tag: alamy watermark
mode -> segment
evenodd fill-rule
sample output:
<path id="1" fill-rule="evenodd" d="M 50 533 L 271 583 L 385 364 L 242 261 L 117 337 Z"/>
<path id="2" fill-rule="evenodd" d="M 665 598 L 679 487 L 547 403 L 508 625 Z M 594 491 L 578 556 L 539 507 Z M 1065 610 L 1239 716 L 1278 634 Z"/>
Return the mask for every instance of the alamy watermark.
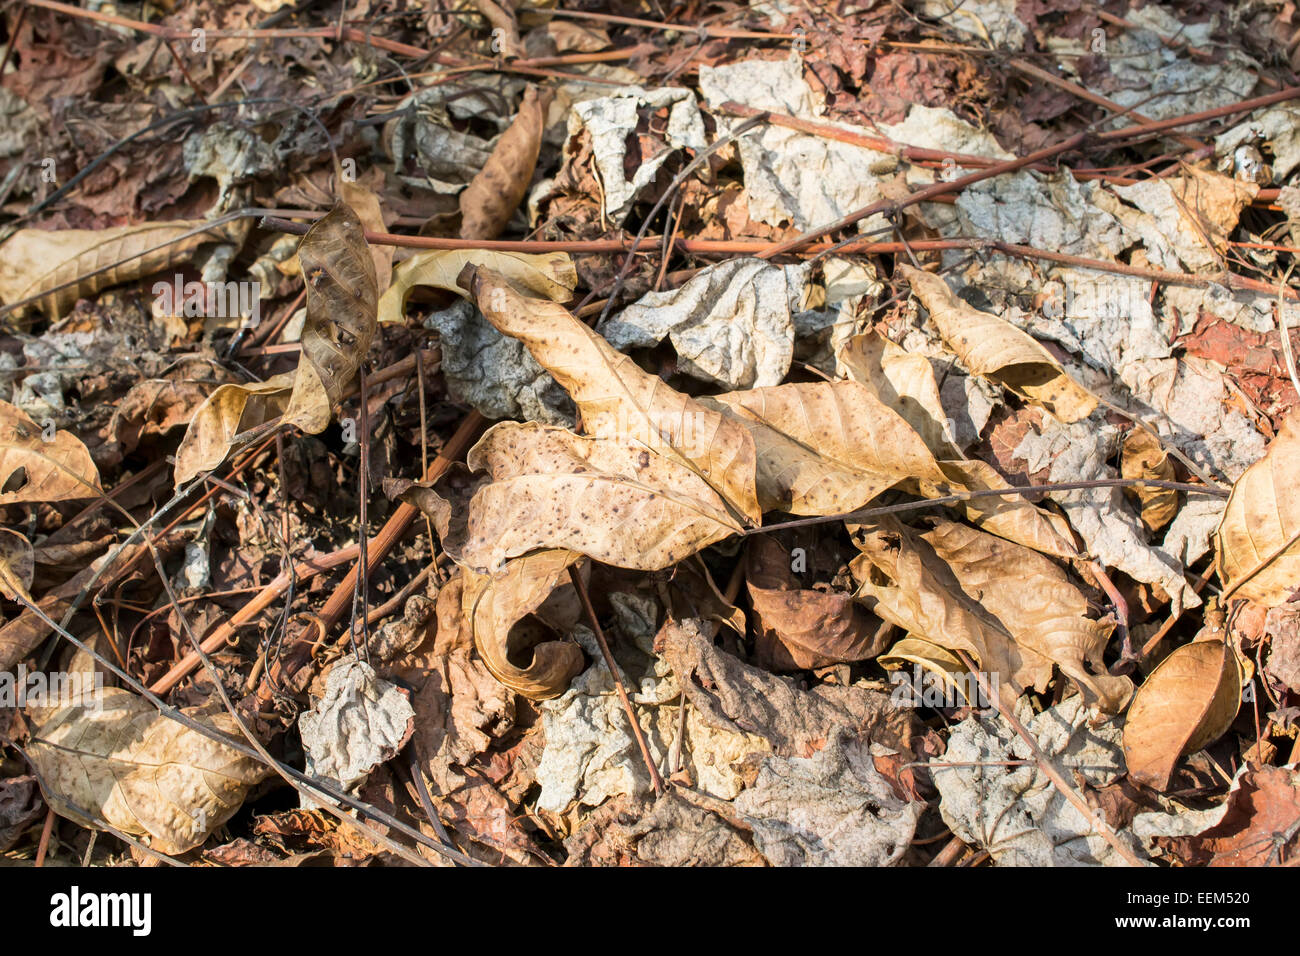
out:
<path id="1" fill-rule="evenodd" d="M 254 327 L 260 322 L 260 283 L 256 281 L 201 282 L 197 281 L 185 282 L 183 276 L 178 274 L 170 281 L 159 281 L 152 286 L 154 296 L 153 311 L 156 316 L 166 316 L 242 318 L 247 326 Z"/>
<path id="2" fill-rule="evenodd" d="M 90 713 L 99 713 L 102 709 L 103 674 L 96 672 L 29 671 L 20 663 L 16 672 L 0 671 L 0 708 L 80 706 Z"/>
<path id="3" fill-rule="evenodd" d="M 890 697 L 891 703 L 897 707 L 955 708 L 969 706 L 984 710 L 996 707 L 989 695 L 997 695 L 999 688 L 999 676 L 996 672 L 988 673 L 983 672 L 947 673 L 941 676 L 933 670 L 914 663 L 912 672 L 901 669 L 890 672 L 890 682 L 893 686 Z"/>

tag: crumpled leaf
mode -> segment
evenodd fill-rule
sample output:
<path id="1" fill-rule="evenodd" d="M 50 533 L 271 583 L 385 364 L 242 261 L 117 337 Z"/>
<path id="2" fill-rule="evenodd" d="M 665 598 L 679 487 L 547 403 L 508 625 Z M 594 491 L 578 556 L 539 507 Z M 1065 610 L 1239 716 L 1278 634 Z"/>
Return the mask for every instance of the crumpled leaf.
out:
<path id="1" fill-rule="evenodd" d="M 1027 686 L 1045 690 L 1053 662 L 1083 690 L 1087 700 L 1112 713 L 1120 710 L 1131 692 L 1131 681 L 1106 674 L 1101 657 L 1114 623 L 1089 619 L 1087 599 L 1054 562 L 1029 549 L 954 522 L 939 522 L 932 531 L 920 535 L 895 520 L 867 526 L 859 544 L 864 553 L 850 565 L 860 585 L 859 597 L 867 599 L 873 611 L 916 637 L 949 649 L 967 651 L 987 671 L 998 675 L 998 692 L 1009 707 Z"/>
<path id="2" fill-rule="evenodd" d="M 1295 492 L 1300 480 L 1300 416 L 1289 415 L 1277 436 L 1268 447 L 1265 457 L 1250 467 L 1236 482 L 1215 535 L 1216 567 L 1226 592 L 1273 606 L 1284 603 L 1300 584 L 1300 500 Z"/>
<path id="3" fill-rule="evenodd" d="M 549 94 L 541 94 L 538 87 L 530 85 L 525 92 L 514 120 L 497 141 L 487 162 L 459 197 L 462 220 L 460 236 L 465 239 L 493 239 L 503 231 L 521 202 L 531 182 L 537 162 L 545 123 Z"/>
<path id="4" fill-rule="evenodd" d="M 489 576 L 462 569 L 464 584 L 461 602 L 462 619 L 468 623 L 474 644 L 491 674 L 506 687 L 531 699 L 542 700 L 562 694 L 572 678 L 585 667 L 585 659 L 578 645 L 538 637 L 537 631 L 516 628 L 516 624 L 543 604 L 556 588 L 567 583 L 569 567 L 581 560 L 581 555 L 570 551 L 551 550 L 537 552 L 509 561 L 500 574 Z"/>
<path id="5" fill-rule="evenodd" d="M 998 866 L 1032 866 L 1125 865 L 1124 859 L 1097 833 L 1095 822 L 1066 799 L 1039 768 L 1030 749 L 1000 715 L 990 721 L 971 716 L 953 728 L 945 753 L 931 761 L 931 774 L 940 793 L 940 814 L 957 838 L 989 852 Z M 1017 717 L 1065 778 L 1099 789 L 1115 781 L 1123 772 L 1119 725 L 1114 719 L 1093 724 L 1082 698 L 1077 695 L 1035 716 L 1026 704 Z M 1007 767 L 1007 761 L 1025 762 Z"/>
<path id="6" fill-rule="evenodd" d="M 293 425 L 312 435 L 320 432 L 331 422 L 333 406 L 341 400 L 366 355 L 376 327 L 378 293 L 375 265 L 365 240 L 360 219 L 347 203 L 340 203 L 310 228 L 299 247 L 299 259 L 307 287 L 307 319 L 301 336 L 302 352 L 296 372 L 249 386 L 228 385 L 218 388 L 196 412 L 176 454 L 175 483 L 179 486 L 201 472 L 214 468 L 223 461 L 240 434 L 279 418 L 282 425 Z"/>
<path id="7" fill-rule="evenodd" d="M 760 666 L 779 671 L 817 668 L 836 663 L 864 660 L 876 656 L 888 642 L 888 635 L 882 632 L 881 621 L 869 613 L 849 595 L 840 591 L 803 588 L 798 580 L 788 569 L 789 557 L 784 547 L 769 536 L 759 536 L 751 540 L 746 560 L 746 582 L 756 623 L 756 659 Z"/>
<path id="8" fill-rule="evenodd" d="M 774 266 L 765 260 L 741 257 L 706 267 L 677 289 L 648 293 L 600 326 L 599 331 L 616 349 L 651 348 L 669 337 L 678 357 L 679 368 L 688 375 L 732 389 L 779 385 L 788 372 L 794 352 L 795 332 L 794 315 L 805 308 L 808 266 Z"/>
<path id="9" fill-rule="evenodd" d="M 888 780 L 876 770 L 868 747 L 842 733 L 837 735 L 822 749 L 808 758 L 773 756 L 764 758 L 754 783 L 737 797 L 733 806 L 753 828 L 754 843 L 771 864 L 778 866 L 887 866 L 896 863 L 909 846 L 925 804 L 899 799 Z"/>
<path id="10" fill-rule="evenodd" d="M 1097 399 L 1069 376 L 1047 350 L 1032 338 L 996 316 L 975 309 L 956 297 L 941 277 L 906 265 L 900 265 L 900 270 L 927 311 L 945 342 L 971 371 L 1002 385 L 1028 401 L 1045 409 L 1067 424 L 1085 418 L 1097 407 Z"/>
<path id="11" fill-rule="evenodd" d="M 1234 780 L 1226 802 L 1215 810 L 1217 818 L 1207 827 L 1186 836 L 1157 839 L 1156 844 L 1187 866 L 1277 866 L 1292 865 L 1295 858 L 1297 831 L 1296 823 L 1300 818 L 1300 775 L 1294 767 L 1251 767 L 1244 765 Z"/>
<path id="12" fill-rule="evenodd" d="M 1191 643 L 1176 649 L 1157 666 L 1138 690 L 1129 709 L 1123 735 L 1124 751 L 1130 778 L 1155 790 L 1165 790 L 1180 756 L 1200 749 L 1222 736 L 1235 717 L 1241 702 L 1242 674 L 1235 652 L 1223 638 L 1223 632 L 1206 629 Z"/>
<path id="13" fill-rule="evenodd" d="M 89 688 L 62 705 L 31 712 L 34 728 L 28 751 L 44 779 L 46 802 L 60 815 L 87 827 L 100 828 L 95 820 L 85 819 L 71 804 L 92 812 L 120 831 L 149 840 L 154 849 L 174 856 L 200 845 L 208 835 L 237 812 L 251 787 L 271 774 L 271 769 L 159 713 L 151 703 L 120 688 Z M 204 717 L 188 707 L 182 712 L 228 734 L 237 734 L 234 722 L 225 713 Z"/>
<path id="14" fill-rule="evenodd" d="M 17 310 L 18 315 L 35 306 L 54 321 L 80 298 L 92 296 L 102 289 L 160 272 L 191 260 L 196 249 L 206 243 L 238 241 L 248 229 L 246 220 L 215 226 L 200 220 L 180 220 L 96 229 L 20 229 L 3 244 L 4 256 L 0 258 L 0 301 L 12 303 L 48 292 L 40 300 Z M 94 271 L 131 255 L 129 260 L 106 271 L 91 275 Z M 48 291 L 73 280 L 79 280 L 59 291 Z M 178 238 L 192 230 L 197 230 L 193 236 Z"/>
<path id="15" fill-rule="evenodd" d="M 393 683 L 379 678 L 368 663 L 353 656 L 336 662 L 326 677 L 324 695 L 312 709 L 301 714 L 298 723 L 306 759 L 306 773 L 339 784 L 344 790 L 353 789 L 363 782 L 375 767 L 396 755 L 414 731 L 415 712 L 403 690 Z"/>
<path id="16" fill-rule="evenodd" d="M 52 441 L 45 441 L 44 436 L 51 431 L 37 424 L 20 409 L 0 400 L 0 506 L 81 499 L 95 497 L 100 486 L 99 474 L 88 450 L 76 436 L 66 431 L 54 431 Z"/>
<path id="17" fill-rule="evenodd" d="M 1176 478 L 1173 465 L 1163 447 L 1150 433 L 1141 428 L 1134 428 L 1124 439 L 1121 463 L 1121 476 L 1125 478 L 1144 478 L 1172 481 Z M 1178 494 L 1175 490 L 1149 486 L 1138 486 L 1125 491 L 1140 503 L 1142 522 L 1148 531 L 1154 532 L 1162 528 L 1174 518 L 1178 509 Z"/>
<path id="18" fill-rule="evenodd" d="M 490 429 L 467 455 L 469 469 L 488 472 L 491 479 L 477 486 L 466 508 L 427 504 L 437 518 L 444 548 L 461 565 L 485 574 L 499 569 L 506 560 L 541 548 L 577 551 L 605 564 L 643 570 L 661 570 L 715 542 L 744 531 L 727 510 L 724 500 L 697 474 L 678 462 L 636 445 L 575 435 L 564 429 L 532 423 L 502 422 Z"/>
<path id="19" fill-rule="evenodd" d="M 517 289 L 558 302 L 564 302 L 572 297 L 578 278 L 573 259 L 566 253 L 530 254 L 488 250 L 457 249 L 453 250 L 430 250 L 416 253 L 394 268 L 391 284 L 378 301 L 379 322 L 403 322 L 406 301 L 413 289 L 423 286 L 446 290 L 464 296 L 466 291 L 457 284 L 457 278 L 466 265 L 478 265 L 492 269 Z"/>
<path id="20" fill-rule="evenodd" d="M 644 809 L 644 801 L 633 797 L 618 798 L 604 805 L 585 819 L 583 825 L 564 842 L 569 855 L 564 866 L 707 866 L 711 867 L 760 866 L 765 862 L 737 828 L 715 813 L 689 803 L 674 791 L 668 790 L 649 807 Z"/>
<path id="21" fill-rule="evenodd" d="M 24 601 L 33 601 L 29 592 L 32 583 L 35 569 L 34 550 L 29 540 L 19 532 L 6 528 L 0 528 L 0 595 L 9 600 L 17 600 L 21 597 Z"/>
<path id="22" fill-rule="evenodd" d="M 504 277 L 480 266 L 462 274 L 462 280 L 489 321 L 502 332 L 523 341 L 536 360 L 551 373 L 577 404 L 586 430 L 594 436 L 620 442 L 637 441 L 665 457 L 676 460 L 697 473 L 715 489 L 739 517 L 757 524 L 761 511 L 756 490 L 754 442 L 747 430 L 724 414 L 670 388 L 656 376 L 648 374 L 558 304 L 521 296 Z"/>

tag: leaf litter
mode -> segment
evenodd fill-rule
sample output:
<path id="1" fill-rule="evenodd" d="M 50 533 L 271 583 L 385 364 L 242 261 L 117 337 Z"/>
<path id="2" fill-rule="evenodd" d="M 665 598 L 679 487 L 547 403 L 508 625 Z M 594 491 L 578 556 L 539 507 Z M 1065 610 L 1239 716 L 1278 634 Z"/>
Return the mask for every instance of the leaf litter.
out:
<path id="1" fill-rule="evenodd" d="M 1281 23 L 1267 4 L 1147 5 L 1104 19 L 1029 3 L 937 1 L 902 7 L 760 4 L 670 28 L 474 3 L 478 17 L 412 21 L 389 3 L 362 5 L 325 38 L 311 9 L 236 3 L 250 24 L 274 13 L 281 45 L 224 37 L 194 62 L 140 60 L 131 33 L 158 29 L 120 16 L 111 30 L 78 8 L 27 9 L 0 95 L 13 135 L 0 139 L 0 614 L 0 852 L 6 860 L 363 865 L 1290 865 L 1297 849 L 1295 761 L 1300 749 L 1300 517 L 1293 513 L 1297 458 L 1296 107 Z M 87 73 L 32 53 L 71 21 L 103 47 Z M 56 122 L 91 103 L 105 114 L 91 141 L 72 143 Z M 187 32 L 213 10 L 203 3 L 157 22 Z M 237 80 L 260 92 L 236 109 L 220 96 Z M 401 62 L 427 47 L 436 70 L 413 73 Z M 111 85 L 100 73 L 112 61 L 131 83 Z"/>

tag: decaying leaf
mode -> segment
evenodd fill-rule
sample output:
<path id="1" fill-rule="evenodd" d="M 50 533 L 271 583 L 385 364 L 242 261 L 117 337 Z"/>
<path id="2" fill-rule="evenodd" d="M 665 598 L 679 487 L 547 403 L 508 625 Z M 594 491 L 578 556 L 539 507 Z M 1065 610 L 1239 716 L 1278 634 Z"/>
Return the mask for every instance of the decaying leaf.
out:
<path id="1" fill-rule="evenodd" d="M 1130 778 L 1156 790 L 1164 790 L 1181 755 L 1201 749 L 1223 735 L 1235 717 L 1241 702 L 1242 673 L 1235 653 L 1223 634 L 1207 629 L 1191 643 L 1175 650 L 1157 666 L 1138 690 L 1129 709 L 1123 733 L 1124 751 Z"/>
<path id="2" fill-rule="evenodd" d="M 378 678 L 370 664 L 353 656 L 336 662 L 326 678 L 324 697 L 311 709 L 300 714 L 298 724 L 306 757 L 306 770 L 310 775 L 328 780 L 348 790 L 357 787 L 374 768 L 399 752 L 413 732 L 415 713 L 405 693 L 395 684 Z"/>
<path id="3" fill-rule="evenodd" d="M 491 674 L 506 687 L 532 699 L 546 699 L 563 693 L 569 682 L 586 665 L 583 653 L 576 644 L 555 640 L 539 628 L 515 628 L 522 619 L 539 608 L 557 587 L 567 583 L 569 567 L 581 560 L 581 555 L 570 551 L 551 550 L 536 552 L 510 561 L 499 575 L 491 576 L 462 571 L 465 578 L 461 603 L 462 619 L 468 622 L 475 646 Z"/>
<path id="4" fill-rule="evenodd" d="M 58 814 L 91 828 L 101 828 L 97 819 L 87 819 L 70 806 L 77 805 L 125 833 L 147 839 L 155 850 L 175 855 L 193 848 L 237 812 L 250 788 L 272 773 L 267 767 L 159 713 L 149 701 L 118 688 L 88 688 L 74 698 L 32 714 L 34 729 L 28 752 L 46 782 L 45 800 Z M 232 720 L 224 714 L 205 717 L 186 709 L 187 715 L 228 734 L 238 733 Z"/>
<path id="5" fill-rule="evenodd" d="M 972 372 L 1000 384 L 1029 401 L 1044 408 L 1066 424 L 1086 418 L 1097 405 L 1097 399 L 1068 375 L 1045 348 L 1028 335 L 996 316 L 977 310 L 955 296 L 941 276 L 901 264 L 900 270 L 927 311 L 945 342 Z"/>
<path id="6" fill-rule="evenodd" d="M 279 424 L 297 427 L 310 434 L 320 433 L 330 422 L 334 405 L 341 400 L 366 355 L 375 331 L 378 296 L 374 262 L 367 247 L 359 215 L 343 202 L 311 227 L 299 247 L 299 258 L 307 289 L 307 316 L 301 338 L 302 352 L 296 373 L 278 376 L 250 386 L 226 385 L 219 388 L 198 408 L 176 454 L 175 483 L 179 486 L 200 473 L 219 466 L 241 434 L 279 418 Z"/>
<path id="7" fill-rule="evenodd" d="M 503 231 L 521 202 L 531 182 L 538 158 L 550 94 L 540 92 L 538 87 L 530 85 L 525 92 L 514 120 L 498 140 L 487 163 L 460 195 L 459 203 L 462 214 L 461 239 L 493 239 Z"/>
<path id="8" fill-rule="evenodd" d="M 738 516 L 757 524 L 761 511 L 755 485 L 755 445 L 745 428 L 720 412 L 668 387 L 661 379 L 642 370 L 630 357 L 618 353 L 603 339 L 558 304 L 520 295 L 503 276 L 481 267 L 462 273 L 461 284 L 469 289 L 482 312 L 500 331 L 523 341 L 539 364 L 549 371 L 577 404 L 588 433 L 622 443 L 635 441 L 694 470 L 717 491 Z"/>
<path id="9" fill-rule="evenodd" d="M 100 486 L 98 470 L 84 444 L 71 432 L 54 430 L 51 422 L 40 426 L 14 405 L 0 401 L 0 506 L 72 500 L 96 497 Z"/>
<path id="10" fill-rule="evenodd" d="M 1300 497 L 1295 493 L 1300 480 L 1300 416 L 1292 414 L 1285 421 L 1280 432 L 1269 446 L 1265 457 L 1250 467 L 1236 482 L 1214 538 L 1218 572 L 1227 593 L 1273 606 L 1283 603 L 1300 585 Z"/>
<path id="11" fill-rule="evenodd" d="M 1215 821 L 1208 827 L 1188 836 L 1158 839 L 1156 843 L 1187 866 L 1291 866 L 1296 858 L 1296 841 L 1300 834 L 1300 774 L 1292 767 L 1248 767 L 1243 765 Z"/>
<path id="12" fill-rule="evenodd" d="M 4 243 L 4 255 L 0 259 L 0 300 L 9 304 L 48 292 L 34 304 L 52 320 L 61 316 L 78 298 L 91 296 L 103 289 L 159 272 L 190 260 L 197 248 L 206 243 L 234 241 L 248 229 L 244 220 L 215 227 L 201 220 L 181 220 L 92 230 L 67 229 L 61 230 L 21 229 Z M 97 270 L 131 256 L 120 265 L 92 275 Z M 56 291 L 50 291 L 70 281 L 74 284 Z"/>

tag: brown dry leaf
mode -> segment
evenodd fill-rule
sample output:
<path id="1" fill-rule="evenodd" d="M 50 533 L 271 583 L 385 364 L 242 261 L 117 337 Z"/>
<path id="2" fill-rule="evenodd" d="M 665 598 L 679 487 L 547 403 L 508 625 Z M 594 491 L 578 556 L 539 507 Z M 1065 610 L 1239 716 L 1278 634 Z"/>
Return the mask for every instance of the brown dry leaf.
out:
<path id="1" fill-rule="evenodd" d="M 281 417 L 292 393 L 295 373 L 284 373 L 250 385 L 227 384 L 219 386 L 195 411 L 176 453 L 175 483 L 178 487 L 200 473 L 216 467 L 221 464 L 242 435 Z"/>
<path id="2" fill-rule="evenodd" d="M 1041 406 L 1067 424 L 1085 418 L 1097 407 L 1097 399 L 1068 375 L 1045 348 L 1030 336 L 995 315 L 977 310 L 956 296 L 940 276 L 901 264 L 900 271 L 911 285 L 913 292 L 925 307 L 945 343 L 971 372 L 1002 385 L 1031 403 Z"/>
<path id="3" fill-rule="evenodd" d="M 346 203 L 340 203 L 310 228 L 299 247 L 299 258 L 307 286 L 306 319 L 301 339 L 302 352 L 296 373 L 275 376 L 260 384 L 220 386 L 196 411 L 176 454 L 175 481 L 177 487 L 200 473 L 219 466 L 243 433 L 278 419 L 282 426 L 295 426 L 312 435 L 320 432 L 330 423 L 334 405 L 341 400 L 366 355 L 375 330 L 378 296 L 374 263 L 365 240 L 360 219 Z"/>
<path id="4" fill-rule="evenodd" d="M 698 398 L 700 404 L 728 415 L 750 432 L 757 452 L 758 499 L 763 510 L 781 510 L 800 515 L 831 515 L 852 512 L 902 481 L 913 478 L 939 485 L 947 480 L 924 443 L 900 416 L 884 405 L 867 386 L 851 381 L 790 384 L 728 393 L 712 398 Z"/>
<path id="5" fill-rule="evenodd" d="M 19 532 L 6 528 L 0 528 L 0 594 L 9 600 L 16 601 L 21 599 L 27 602 L 33 602 L 29 590 L 33 580 L 35 569 L 34 550 L 29 540 Z"/>
<path id="6" fill-rule="evenodd" d="M 1300 481 L 1300 416 L 1293 414 L 1288 417 L 1263 458 L 1247 469 L 1235 483 L 1214 538 L 1217 571 L 1224 585 L 1225 593 L 1274 606 L 1284 603 L 1300 585 L 1300 497 L 1295 493 Z"/>
<path id="7" fill-rule="evenodd" d="M 1240 707 L 1242 675 L 1235 652 L 1223 638 L 1223 632 L 1205 628 L 1193 642 L 1175 650 L 1152 671 L 1134 697 L 1123 731 L 1125 757 L 1130 779 L 1156 790 L 1164 790 L 1181 755 L 1198 751 L 1224 734 Z"/>
<path id="8" fill-rule="evenodd" d="M 189 261 L 197 248 L 206 243 L 240 241 L 247 230 L 247 220 L 215 226 L 201 220 L 180 220 L 94 230 L 65 230 L 21 229 L 3 244 L 4 255 L 0 257 L 0 301 L 11 303 L 49 292 L 31 306 L 16 310 L 19 315 L 34 306 L 56 321 L 78 298 L 88 297 L 105 288 L 147 276 Z M 103 272 L 89 274 L 129 256 L 135 257 Z M 57 291 L 49 291 L 67 282 L 75 283 Z"/>
<path id="9" fill-rule="evenodd" d="M 29 609 L 24 609 L 20 614 L 0 627 L 0 671 L 9 670 L 33 650 L 52 633 L 53 629 L 38 615 Z M 104 559 L 101 558 L 83 569 L 69 580 L 44 594 L 36 604 L 47 617 L 57 622 L 83 588 L 87 586 Z M 123 561 L 133 557 L 129 551 L 122 556 Z"/>
<path id="10" fill-rule="evenodd" d="M 98 471 L 85 445 L 69 431 L 53 431 L 52 424 L 43 428 L 15 406 L 0 400 L 0 505 L 43 503 L 96 497 L 100 487 Z"/>
<path id="11" fill-rule="evenodd" d="M 578 436 L 567 430 L 538 423 L 503 422 L 491 428 L 467 455 L 468 468 L 492 476 L 474 491 L 467 509 L 424 505 L 438 520 L 444 548 L 461 565 L 484 574 L 498 569 L 507 559 L 542 549 L 574 550 L 608 565 L 643 570 L 664 569 L 717 541 L 743 531 L 717 493 L 701 477 L 677 461 L 632 444 Z M 419 506 L 422 498 L 410 499 Z"/>
<path id="12" fill-rule="evenodd" d="M 472 0 L 473 7 L 485 18 L 492 28 L 492 53 L 509 58 L 516 58 L 522 56 L 524 52 L 514 11 L 510 4 L 503 5 L 491 0 Z"/>
<path id="13" fill-rule="evenodd" d="M 1177 838 L 1159 838 L 1157 842 L 1174 853 L 1185 865 L 1226 867 L 1294 865 L 1297 822 L 1300 818 L 1300 772 L 1286 767 L 1266 766 L 1244 771 L 1229 794 L 1226 812 L 1220 821 L 1197 835 Z"/>
<path id="14" fill-rule="evenodd" d="M 952 492 L 1002 489 L 1010 486 L 995 468 L 983 461 L 960 458 L 960 451 L 950 442 L 949 427 L 932 366 L 924 356 L 907 352 L 875 331 L 852 337 L 838 352 L 838 363 L 857 381 L 872 389 L 878 398 L 905 420 L 939 459 L 938 466 L 953 487 L 947 490 L 922 482 L 918 489 L 927 496 L 935 497 Z M 1058 516 L 1044 512 L 1020 496 L 976 498 L 951 507 L 987 531 L 1048 554 L 1064 557 L 1077 556 L 1067 524 Z"/>
<path id="15" fill-rule="evenodd" d="M 509 562 L 500 574 L 491 577 L 465 570 L 461 604 L 462 620 L 468 622 L 475 645 L 490 673 L 505 686 L 531 699 L 539 700 L 559 696 L 567 688 L 569 681 L 585 667 L 585 658 L 577 644 L 537 638 L 541 629 L 516 628 L 521 619 L 537 610 L 557 588 L 568 582 L 568 569 L 583 558 L 575 552 L 554 550 L 533 553 Z"/>
<path id="16" fill-rule="evenodd" d="M 31 712 L 34 727 L 29 753 L 44 779 L 46 801 L 60 815 L 91 828 L 101 828 L 97 820 L 87 819 L 71 807 L 73 803 L 129 835 L 148 838 L 153 849 L 175 856 L 201 844 L 209 834 L 237 812 L 251 787 L 272 773 L 269 768 L 162 715 L 146 700 L 119 688 L 95 688 L 65 705 Z M 225 715 L 202 716 L 186 711 L 197 720 L 226 733 L 236 734 L 234 722 Z"/>
<path id="17" fill-rule="evenodd" d="M 510 126 L 499 138 L 487 162 L 459 197 L 459 204 L 462 214 L 461 239 L 494 239 L 504 230 L 523 198 L 533 177 L 538 158 L 550 95 L 540 93 L 538 87 L 530 85 L 525 92 L 517 113 Z"/>
<path id="18" fill-rule="evenodd" d="M 918 534 L 895 520 L 869 526 L 860 544 L 864 553 L 852 563 L 853 574 L 860 583 L 859 596 L 873 602 L 872 610 L 918 639 L 971 654 L 986 672 L 998 675 L 999 693 L 1010 706 L 1027 686 L 1045 690 L 1054 662 L 1104 711 L 1118 712 L 1132 692 L 1128 679 L 1106 676 L 1100 659 L 1113 624 L 1088 619 L 1086 599 L 1054 562 L 1029 549 L 960 524 L 942 521 L 930 533 Z M 1088 663 L 1101 673 L 1088 673 Z"/>
<path id="19" fill-rule="evenodd" d="M 604 339 L 556 303 L 521 296 L 504 276 L 479 266 L 462 274 L 461 285 L 470 290 L 481 311 L 498 330 L 523 342 L 538 363 L 552 375 L 578 405 L 587 433 L 624 444 L 637 440 L 662 456 L 678 460 L 706 480 L 741 518 L 757 524 L 761 514 L 755 479 L 756 457 L 754 442 L 746 428 L 721 412 L 672 389 L 659 378 L 642 370 L 631 357 L 617 352 Z"/>
<path id="20" fill-rule="evenodd" d="M 756 621 L 755 657 L 760 666 L 777 671 L 808 669 L 872 658 L 887 646 L 888 636 L 881 622 L 845 593 L 802 588 L 796 577 L 788 570 L 789 556 L 785 548 L 769 536 L 758 536 L 751 543 L 746 558 L 746 581 Z"/>
<path id="21" fill-rule="evenodd" d="M 1124 478 L 1143 478 L 1170 481 L 1175 479 L 1173 464 L 1157 439 L 1144 429 L 1135 427 L 1125 438 L 1122 451 L 1121 474 Z M 1155 532 L 1170 522 L 1177 512 L 1178 493 L 1171 489 L 1147 486 L 1137 486 L 1124 491 L 1139 503 L 1142 522 L 1148 531 Z"/>
<path id="22" fill-rule="evenodd" d="M 355 212 L 365 230 L 380 233 L 388 231 L 379 198 L 374 192 L 357 182 L 346 179 L 336 171 L 336 179 L 343 202 Z M 393 261 L 397 248 L 389 244 L 368 244 L 369 252 L 375 267 L 376 289 L 381 296 L 390 285 L 393 269 Z"/>
<path id="23" fill-rule="evenodd" d="M 578 278 L 573 259 L 566 253 L 531 254 L 488 250 L 459 249 L 418 252 L 398 265 L 393 272 L 392 283 L 379 299 L 379 322 L 403 322 L 407 297 L 415 287 L 426 286 L 446 290 L 464 296 L 466 291 L 457 284 L 457 278 L 467 264 L 480 265 L 491 269 L 503 276 L 518 290 L 559 302 L 569 301 L 577 284 Z"/>

